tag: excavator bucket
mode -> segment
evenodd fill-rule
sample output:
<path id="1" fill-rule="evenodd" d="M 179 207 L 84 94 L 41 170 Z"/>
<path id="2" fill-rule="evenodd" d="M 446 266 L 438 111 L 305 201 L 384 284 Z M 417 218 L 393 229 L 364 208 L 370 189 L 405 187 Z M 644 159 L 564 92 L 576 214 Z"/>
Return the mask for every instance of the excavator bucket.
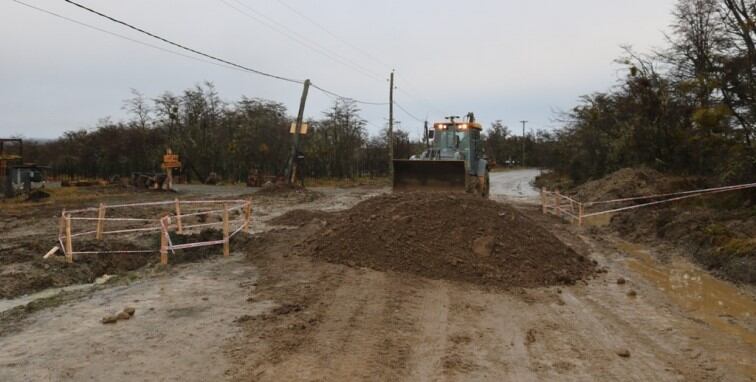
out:
<path id="1" fill-rule="evenodd" d="M 466 188 L 466 177 L 465 162 L 461 160 L 393 160 L 394 168 L 393 191 L 434 191 L 465 192 Z"/>

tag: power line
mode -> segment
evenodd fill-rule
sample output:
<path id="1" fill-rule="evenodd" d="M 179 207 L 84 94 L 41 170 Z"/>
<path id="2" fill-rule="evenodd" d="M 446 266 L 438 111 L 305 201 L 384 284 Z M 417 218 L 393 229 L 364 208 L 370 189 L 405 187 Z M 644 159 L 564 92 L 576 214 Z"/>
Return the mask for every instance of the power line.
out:
<path id="1" fill-rule="evenodd" d="M 287 37 L 297 43 L 338 63 L 356 71 L 365 76 L 375 80 L 381 80 L 380 76 L 368 69 L 331 50 L 316 42 L 303 36 L 290 28 L 266 15 L 247 4 L 239 0 L 231 0 L 238 4 L 253 14 L 251 14 L 225 0 L 219 0 L 220 2 L 244 16 L 262 24 L 272 30 Z"/>
<path id="2" fill-rule="evenodd" d="M 411 113 L 406 109 L 398 103 L 395 100 L 393 104 L 407 115 L 413 119 L 419 122 L 423 123 L 426 121 L 417 117 Z"/>
<path id="3" fill-rule="evenodd" d="M 280 4 L 303 19 L 326 33 L 335 39 L 357 51 L 374 61 L 376 63 L 387 68 L 392 67 L 369 52 L 341 37 L 323 25 L 284 1 L 285 0 L 277 0 Z M 445 112 L 439 109 L 425 100 L 415 96 L 400 87 L 397 90 L 419 101 L 440 114 L 444 114 Z M 409 81 L 404 77 L 406 82 L 412 87 L 411 81 Z"/>
<path id="4" fill-rule="evenodd" d="M 11 0 L 14 2 L 29 8 L 58 18 L 87 28 L 93 30 L 151 48 L 178 56 L 196 61 L 214 65 L 229 69 L 241 71 L 246 73 L 247 71 L 224 64 L 185 54 L 145 42 L 123 35 L 113 32 L 85 23 L 59 14 L 18 0 Z"/>
<path id="5" fill-rule="evenodd" d="M 310 23 L 342 43 L 361 53 L 365 56 L 369 58 L 378 64 L 386 68 L 390 68 L 392 65 L 387 64 L 372 54 L 356 45 L 353 44 L 331 31 L 327 28 L 313 19 L 306 15 L 284 1 L 282 0 L 277 0 L 280 4 Z"/>
<path id="6" fill-rule="evenodd" d="M 303 84 L 303 81 L 272 74 L 232 62 L 203 52 L 172 41 L 120 20 L 70 0 L 63 0 L 66 2 L 80 8 L 116 23 L 127 27 L 131 29 L 179 48 L 190 52 L 231 66 L 260 75 L 292 83 Z"/>
<path id="7" fill-rule="evenodd" d="M 311 86 L 312 87 L 330 96 L 340 99 L 350 100 L 356 103 L 360 104 L 380 106 L 384 106 L 390 104 L 387 102 L 375 102 L 365 101 L 357 99 L 350 97 L 346 97 L 339 94 L 323 88 L 313 83 Z"/>
<path id="8" fill-rule="evenodd" d="M 134 30 L 187 51 L 209 58 L 227 65 L 232 68 L 246 71 L 272 78 L 294 83 L 303 84 L 303 80 L 297 80 L 267 73 L 259 70 L 250 68 L 200 51 L 172 41 L 120 20 L 70 0 L 64 0 L 64 1 L 116 23 L 120 24 Z M 368 105 L 386 105 L 389 103 L 372 102 L 360 100 L 350 97 L 346 97 L 322 87 L 312 84 L 314 88 L 338 98 L 351 100 L 357 103 Z M 91 27 L 106 33 L 113 34 L 113 33 L 99 29 L 101 28 Z M 120 36 L 132 41 L 139 42 L 124 36 Z M 153 46 L 154 47 L 163 50 L 162 48 Z M 40 8 L 39 11 L 45 11 Z M 64 17 L 59 15 L 55 16 Z"/>

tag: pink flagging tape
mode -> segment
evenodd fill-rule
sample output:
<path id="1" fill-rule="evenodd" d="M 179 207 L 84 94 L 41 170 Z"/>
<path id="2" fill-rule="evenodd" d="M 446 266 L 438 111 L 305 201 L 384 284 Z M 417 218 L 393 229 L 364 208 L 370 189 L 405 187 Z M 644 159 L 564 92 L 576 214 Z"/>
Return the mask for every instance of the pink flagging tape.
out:
<path id="1" fill-rule="evenodd" d="M 103 254 L 114 253 L 119 254 L 124 253 L 122 254 L 145 253 L 153 253 L 157 251 L 153 250 L 124 250 L 122 251 L 75 251 L 71 253 L 74 254 Z"/>
<path id="2" fill-rule="evenodd" d="M 205 204 L 212 203 L 210 204 L 223 203 L 246 203 L 249 201 L 241 199 L 236 199 L 238 200 L 203 200 L 185 201 L 181 201 L 180 199 L 180 204 Z"/>
<path id="3" fill-rule="evenodd" d="M 172 242 L 166 225 L 166 221 L 170 222 L 170 218 L 168 217 L 164 217 L 164 218 L 160 220 L 160 223 L 162 228 L 162 232 L 161 234 L 165 235 L 165 236 L 167 240 L 169 249 L 171 249 L 171 251 L 175 256 L 175 251 L 174 251 Z"/>
<path id="4" fill-rule="evenodd" d="M 720 189 L 716 191 L 700 192 L 696 194 L 691 194 L 678 197 L 636 205 L 626 207 L 618 208 L 610 210 L 597 212 L 583 215 L 583 218 L 612 213 L 638 208 L 665 203 L 673 201 L 696 197 L 706 195 L 713 194 L 735 190 L 738 189 Z M 749 187 L 737 188 L 740 189 L 751 188 Z"/>
<path id="5" fill-rule="evenodd" d="M 88 231 L 79 233 L 75 234 L 72 234 L 71 236 L 72 238 L 77 237 L 84 236 L 97 233 L 95 232 L 97 231 Z"/>
<path id="6" fill-rule="evenodd" d="M 156 222 L 160 220 L 158 219 L 153 219 L 131 218 L 104 218 L 100 219 L 100 218 L 77 217 L 71 217 L 71 220 L 94 221 L 122 221 L 145 222 Z"/>
<path id="7" fill-rule="evenodd" d="M 92 207 L 90 208 L 80 209 L 76 210 L 72 210 L 66 211 L 66 213 L 71 214 L 75 213 L 88 212 L 92 212 L 99 211 L 99 208 L 92 208 Z"/>
<path id="8" fill-rule="evenodd" d="M 105 208 L 121 208 L 130 207 L 149 206 L 166 205 L 175 203 L 175 199 L 170 201 L 147 202 L 137 203 L 126 204 L 114 205 L 106 205 Z"/>
<path id="9" fill-rule="evenodd" d="M 637 200 L 648 199 L 671 196 L 684 195 L 691 194 L 708 193 L 716 191 L 725 191 L 743 189 L 756 187 L 756 183 L 752 183 L 746 184 L 712 188 L 679 192 L 663 194 L 658 194 L 643 196 L 639 196 L 602 201 L 588 202 L 584 203 L 585 206 L 614 203 Z"/>
<path id="10" fill-rule="evenodd" d="M 119 234 L 123 233 L 142 232 L 148 232 L 160 230 L 160 227 L 148 227 L 146 228 L 141 228 L 127 229 L 119 230 L 105 231 L 101 233 L 103 234 Z"/>
<path id="11" fill-rule="evenodd" d="M 209 246 L 222 244 L 226 241 L 222 239 L 221 240 L 193 243 L 182 244 L 171 246 L 170 245 L 169 249 L 173 250 L 193 248 Z"/>
<path id="12" fill-rule="evenodd" d="M 220 222 L 205 223 L 192 225 L 184 226 L 183 228 L 185 229 L 203 227 L 207 226 L 222 225 L 224 221 L 218 221 Z M 235 223 L 242 222 L 245 220 L 241 219 L 237 219 L 237 220 L 230 221 L 229 223 Z"/>
<path id="13" fill-rule="evenodd" d="M 244 229 L 244 224 L 243 224 L 238 228 L 235 231 L 229 235 L 229 238 L 232 237 Z M 243 220 L 242 221 L 243 223 Z"/>

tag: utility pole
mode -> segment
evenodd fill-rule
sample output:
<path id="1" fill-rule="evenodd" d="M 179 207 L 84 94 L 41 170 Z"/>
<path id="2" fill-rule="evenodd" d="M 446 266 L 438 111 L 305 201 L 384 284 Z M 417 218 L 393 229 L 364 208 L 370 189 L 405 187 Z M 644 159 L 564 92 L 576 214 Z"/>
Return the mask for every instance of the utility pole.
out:
<path id="1" fill-rule="evenodd" d="M 521 165 L 525 168 L 525 147 L 526 137 L 525 132 L 527 120 L 523 120 L 519 122 L 521 122 L 523 126 L 522 133 L 522 161 Z"/>
<path id="2" fill-rule="evenodd" d="M 394 122 L 393 113 L 393 108 L 394 104 L 393 100 L 394 88 L 394 71 L 392 70 L 390 77 L 389 107 L 389 116 L 388 139 L 389 163 L 389 175 L 391 179 L 394 179 L 394 168 L 393 164 L 394 156 L 394 141 L 393 126 Z"/>
<path id="3" fill-rule="evenodd" d="M 426 145 L 426 149 L 429 149 L 430 147 L 429 136 L 429 129 L 428 122 L 429 121 L 425 120 L 424 125 L 424 140 Z"/>
<path id="4" fill-rule="evenodd" d="M 303 122 L 304 112 L 309 89 L 311 83 L 309 79 L 305 79 L 304 85 L 295 126 L 295 130 L 293 136 L 293 142 L 289 161 L 286 172 L 287 184 L 293 184 L 297 175 L 296 173 L 297 169 L 296 163 L 298 150 L 299 138 Z"/>

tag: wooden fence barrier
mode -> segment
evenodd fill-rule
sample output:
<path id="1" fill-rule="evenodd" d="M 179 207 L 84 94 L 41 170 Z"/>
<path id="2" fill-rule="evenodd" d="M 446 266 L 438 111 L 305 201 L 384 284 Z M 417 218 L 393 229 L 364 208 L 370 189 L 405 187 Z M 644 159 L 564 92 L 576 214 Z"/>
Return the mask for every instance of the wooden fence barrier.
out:
<path id="1" fill-rule="evenodd" d="M 92 254 L 115 253 L 119 254 L 138 253 L 160 253 L 160 264 L 167 264 L 169 252 L 174 253 L 176 249 L 186 249 L 223 244 L 223 256 L 230 256 L 230 241 L 233 236 L 243 230 L 248 232 L 252 216 L 251 199 L 243 200 L 212 200 L 182 201 L 177 198 L 171 201 L 110 205 L 100 203 L 98 207 L 67 211 L 63 210 L 59 219 L 58 240 L 60 246 L 63 250 L 67 262 L 72 263 L 76 254 Z M 155 250 L 95 251 L 73 251 L 73 242 L 75 238 L 93 235 L 96 240 L 105 240 L 105 236 L 121 234 L 144 233 L 158 232 L 160 236 L 160 247 Z M 222 224 L 223 239 L 219 240 L 173 245 L 170 235 L 172 228 L 178 234 L 183 234 L 193 228 L 208 227 Z M 129 209 L 136 207 L 165 206 L 173 205 L 176 214 L 167 214 L 158 219 L 135 218 L 125 217 L 106 217 L 106 210 Z M 222 220 L 218 222 L 185 225 L 183 219 L 189 217 L 214 215 L 222 215 Z M 182 205 L 196 206 L 221 204 L 223 209 L 216 209 L 194 212 L 182 213 Z M 134 228 L 105 230 L 107 221 L 114 225 L 120 222 L 143 223 L 144 227 Z M 75 232 L 74 225 L 75 221 L 88 222 L 95 221 L 95 230 Z M 230 220 L 230 213 L 234 211 L 241 211 L 242 219 Z M 96 217 L 80 216 L 95 211 Z M 236 223 L 240 224 L 232 233 L 231 225 Z"/>
<path id="2" fill-rule="evenodd" d="M 718 193 L 756 188 L 756 183 L 750 183 L 737 185 L 678 192 L 672 193 L 647 195 L 599 201 L 585 202 L 578 201 L 560 193 L 558 189 L 551 191 L 543 187 L 540 192 L 541 198 L 541 209 L 543 214 L 552 214 L 558 217 L 567 219 L 572 222 L 576 222 L 580 227 L 585 223 L 585 219 L 590 217 L 620 212 L 680 200 Z M 586 212 L 586 207 L 633 202 L 638 202 L 641 201 L 646 201 L 641 203 L 622 207 L 590 212 Z"/>

